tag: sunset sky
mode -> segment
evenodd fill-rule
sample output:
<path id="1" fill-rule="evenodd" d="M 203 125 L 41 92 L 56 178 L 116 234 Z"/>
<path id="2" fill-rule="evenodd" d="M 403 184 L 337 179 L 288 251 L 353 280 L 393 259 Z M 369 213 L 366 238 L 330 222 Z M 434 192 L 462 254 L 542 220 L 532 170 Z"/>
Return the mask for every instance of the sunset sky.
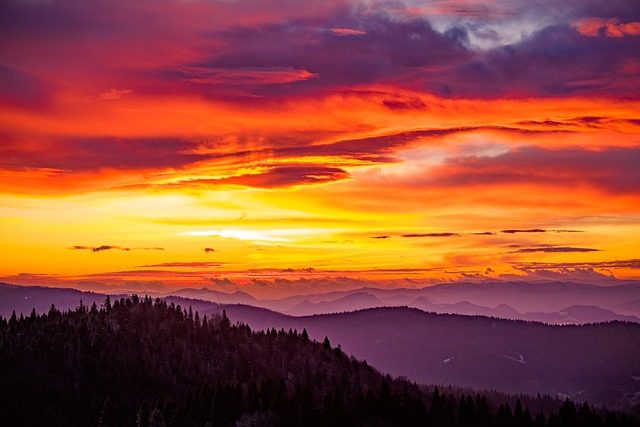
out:
<path id="1" fill-rule="evenodd" d="M 398 286 L 416 286 L 453 280 L 564 279 L 606 284 L 618 279 L 640 279 L 640 6 L 637 0 L 394 1 L 328 0 L 2 0 L 0 12 L 0 282 L 102 289 L 158 290 L 205 286 L 225 291 L 242 290 L 264 297 L 353 286 L 363 279 Z"/>

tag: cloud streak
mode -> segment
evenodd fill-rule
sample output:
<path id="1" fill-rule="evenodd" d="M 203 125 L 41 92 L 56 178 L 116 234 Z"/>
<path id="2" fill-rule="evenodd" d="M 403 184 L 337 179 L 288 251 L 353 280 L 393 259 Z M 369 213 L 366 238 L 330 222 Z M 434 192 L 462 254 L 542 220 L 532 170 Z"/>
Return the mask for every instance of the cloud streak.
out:
<path id="1" fill-rule="evenodd" d="M 73 250 L 85 250 L 90 251 L 95 253 L 100 252 L 112 250 L 118 250 L 127 252 L 132 250 L 136 251 L 140 250 L 145 251 L 164 251 L 165 249 L 161 247 L 136 247 L 132 248 L 119 246 L 115 245 L 102 245 L 94 247 L 88 246 L 77 245 L 67 248 Z"/>
<path id="2" fill-rule="evenodd" d="M 521 270 L 555 269 L 625 269 L 640 269 L 640 259 L 627 259 L 625 260 L 604 261 L 582 262 L 521 262 L 515 263 L 516 267 Z"/>
<path id="3" fill-rule="evenodd" d="M 143 265 L 139 268 L 210 268 L 219 267 L 224 265 L 224 263 L 216 262 L 199 262 L 196 261 L 192 262 L 172 262 L 155 264 Z"/>
<path id="4" fill-rule="evenodd" d="M 448 232 L 445 232 L 441 233 L 413 233 L 405 234 L 401 235 L 401 237 L 406 238 L 428 238 L 451 237 L 457 237 L 461 236 L 457 233 Z"/>
<path id="5" fill-rule="evenodd" d="M 548 230 L 540 229 L 505 229 L 507 230 L 502 230 L 499 232 L 506 234 L 528 233 L 544 233 Z"/>
<path id="6" fill-rule="evenodd" d="M 575 253 L 580 253 L 597 252 L 600 250 L 598 249 L 589 248 L 573 247 L 551 246 L 549 247 L 542 247 L 522 248 L 515 251 L 512 253 Z"/>

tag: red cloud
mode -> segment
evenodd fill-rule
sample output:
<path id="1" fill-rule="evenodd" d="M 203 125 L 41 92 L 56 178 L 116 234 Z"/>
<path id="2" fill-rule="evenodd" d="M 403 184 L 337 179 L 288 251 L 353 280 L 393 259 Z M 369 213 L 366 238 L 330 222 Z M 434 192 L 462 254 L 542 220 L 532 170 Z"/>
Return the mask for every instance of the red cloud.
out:
<path id="1" fill-rule="evenodd" d="M 617 18 L 611 18 L 607 19 L 601 18 L 587 18 L 581 20 L 574 24 L 580 34 L 590 37 L 598 37 L 603 36 L 619 38 L 623 37 L 626 35 L 635 36 L 640 35 L 640 22 L 633 22 L 623 23 Z"/>
<path id="2" fill-rule="evenodd" d="M 185 78 L 190 81 L 201 84 L 210 85 L 228 85 L 232 86 L 265 85 L 284 84 L 302 81 L 318 77 L 318 75 L 303 69 L 296 69 L 289 67 L 261 67 L 231 68 L 218 68 L 190 67 L 183 70 L 185 74 Z"/>
<path id="3" fill-rule="evenodd" d="M 368 34 L 366 33 L 368 32 L 359 30 L 347 28 L 333 28 L 332 27 L 331 32 L 340 36 L 359 35 L 363 35 Z"/>
<path id="4" fill-rule="evenodd" d="M 245 174 L 226 178 L 214 179 L 195 179 L 182 181 L 174 184 L 170 184 L 169 187 L 201 187 L 208 188 L 228 185 L 261 188 L 285 188 L 300 185 L 320 184 L 347 179 L 350 177 L 349 173 L 339 168 L 316 166 L 283 166 L 273 168 L 261 173 L 251 174 Z"/>
<path id="5" fill-rule="evenodd" d="M 459 236 L 459 234 L 450 232 L 445 232 L 441 233 L 421 233 L 407 234 L 403 234 L 402 237 L 407 238 L 413 238 L 434 237 L 455 237 Z"/>

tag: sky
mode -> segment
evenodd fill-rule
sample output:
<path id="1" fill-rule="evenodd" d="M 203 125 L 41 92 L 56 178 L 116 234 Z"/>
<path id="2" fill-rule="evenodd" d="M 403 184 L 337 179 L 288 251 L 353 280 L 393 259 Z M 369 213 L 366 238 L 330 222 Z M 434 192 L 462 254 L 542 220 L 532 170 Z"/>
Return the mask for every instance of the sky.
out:
<path id="1" fill-rule="evenodd" d="M 0 10 L 0 280 L 12 283 L 102 289 L 166 290 L 204 286 L 225 291 L 243 290 L 264 297 L 351 287 L 372 281 L 390 286 L 414 286 L 460 280 L 577 280 L 600 284 L 640 278 L 640 5 L 636 0 L 392 1 L 338 0 L 2 0 Z"/>

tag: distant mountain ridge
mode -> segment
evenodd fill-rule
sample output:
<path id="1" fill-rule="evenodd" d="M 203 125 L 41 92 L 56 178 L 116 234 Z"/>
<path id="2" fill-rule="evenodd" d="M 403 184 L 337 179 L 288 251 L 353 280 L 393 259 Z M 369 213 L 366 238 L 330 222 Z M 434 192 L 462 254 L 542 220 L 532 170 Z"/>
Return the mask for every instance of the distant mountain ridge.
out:
<path id="1" fill-rule="evenodd" d="M 417 289 L 406 288 L 386 289 L 368 287 L 345 291 L 293 296 L 277 300 L 262 300 L 240 291 L 229 293 L 203 287 L 199 289 L 187 288 L 168 293 L 148 293 L 154 297 L 176 296 L 215 302 L 221 304 L 245 304 L 268 309 L 295 316 L 335 313 L 378 307 L 408 306 L 431 312 L 470 315 L 480 315 L 505 319 L 535 321 L 553 324 L 581 324 L 611 321 L 627 321 L 640 323 L 640 284 L 626 284 L 607 287 L 566 282 L 531 283 L 517 282 L 491 282 L 487 283 L 452 283 Z M 54 299 L 64 308 L 71 307 L 81 299 L 87 302 L 100 301 L 103 297 L 98 294 L 70 289 L 16 286 L 7 284 L 0 284 L 0 315 L 7 316 L 14 310 L 28 314 L 34 306 L 37 312 L 46 311 Z"/>
<path id="2" fill-rule="evenodd" d="M 255 300 L 249 303 L 243 298 L 233 298 L 231 293 L 220 297 L 216 290 L 208 294 L 204 288 L 198 294 L 198 298 L 221 303 L 249 304 L 297 316 L 334 313 L 386 306 L 407 306 L 438 313 L 481 315 L 500 318 L 537 321 L 555 324 L 578 324 L 617 320 L 622 321 L 640 322 L 640 284 L 625 284 L 605 287 L 568 282 L 529 283 L 521 282 L 488 282 L 484 283 L 450 283 L 417 289 L 408 288 L 386 289 L 367 287 L 346 291 L 291 296 L 277 300 Z M 180 290 L 170 294 L 188 297 L 192 294 L 191 290 Z M 578 306 L 595 308 L 579 311 L 570 308 Z"/>

